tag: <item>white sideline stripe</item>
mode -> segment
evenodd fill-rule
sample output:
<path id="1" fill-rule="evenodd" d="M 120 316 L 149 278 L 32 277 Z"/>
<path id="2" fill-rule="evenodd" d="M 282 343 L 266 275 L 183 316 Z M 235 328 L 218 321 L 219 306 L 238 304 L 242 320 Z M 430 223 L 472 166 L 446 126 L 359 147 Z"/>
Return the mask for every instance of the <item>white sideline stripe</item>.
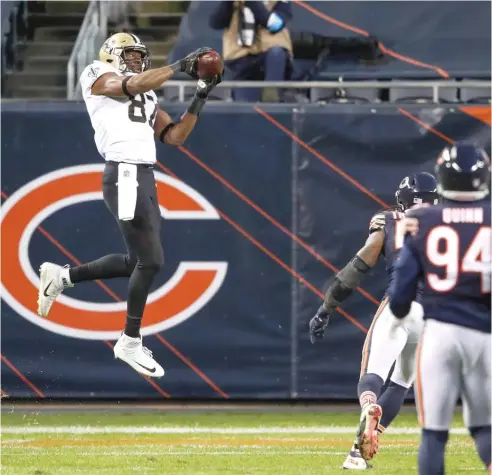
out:
<path id="1" fill-rule="evenodd" d="M 315 433 L 322 434 L 353 434 L 355 430 L 354 427 L 342 426 L 330 426 L 326 427 L 316 426 L 311 427 L 307 426 L 289 427 L 191 427 L 187 426 L 169 427 L 141 426 L 38 426 L 34 427 L 30 426 L 26 427 L 3 426 L 1 430 L 1 434 L 107 434 L 232 434 L 311 434 Z M 405 434 L 414 435 L 420 435 L 420 428 L 401 427 L 393 428 L 389 427 L 385 432 L 390 434 L 401 435 Z M 457 435 L 465 435 L 469 432 L 464 428 L 453 428 L 450 432 Z"/>
<path id="2" fill-rule="evenodd" d="M 182 451 L 134 451 L 126 452 L 122 451 L 88 452 L 72 452 L 78 456 L 130 456 L 139 456 L 143 455 L 164 456 L 173 455 L 177 456 L 190 455 L 214 456 L 231 455 L 265 456 L 282 455 L 347 455 L 348 451 L 339 451 L 335 452 L 329 451 L 300 450 L 286 451 L 266 451 L 262 452 L 238 451 L 196 451 L 192 450 Z M 36 451 L 29 453 L 17 453 L 10 455 L 15 457 L 30 456 L 43 456 L 48 457 L 66 455 L 66 452 L 59 451 L 55 452 L 50 451 L 43 453 Z M 409 452 L 410 455 L 417 455 L 417 452 Z"/>

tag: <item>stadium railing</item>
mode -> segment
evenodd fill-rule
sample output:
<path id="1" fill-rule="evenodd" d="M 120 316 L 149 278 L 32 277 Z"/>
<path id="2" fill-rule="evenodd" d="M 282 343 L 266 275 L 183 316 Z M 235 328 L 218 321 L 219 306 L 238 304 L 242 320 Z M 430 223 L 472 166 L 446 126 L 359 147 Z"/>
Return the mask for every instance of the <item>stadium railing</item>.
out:
<path id="1" fill-rule="evenodd" d="M 94 0 L 90 2 L 67 66 L 67 100 L 80 100 L 82 96 L 78 80 L 83 69 L 95 59 L 101 46 L 108 34 L 108 23 L 118 21 L 125 17 L 131 7 L 131 2 L 123 1 L 100 1 Z M 490 95 L 491 80 L 485 80 L 418 80 L 376 81 L 372 80 L 346 81 L 341 80 L 337 81 L 286 81 L 276 82 L 254 81 L 223 81 L 217 88 L 225 90 L 222 99 L 230 99 L 230 90 L 236 88 L 281 88 L 291 90 L 308 90 L 313 91 L 323 89 L 330 90 L 359 89 L 396 89 L 417 88 L 421 90 L 432 90 L 432 102 L 437 103 L 441 102 L 439 93 L 441 88 L 452 88 L 459 89 L 468 88 L 487 89 Z M 177 92 L 172 99 L 183 102 L 189 99 L 188 91 L 193 93 L 196 86 L 194 82 L 183 80 L 172 80 L 166 82 L 161 89 L 165 98 L 170 96 L 165 91 L 171 91 L 171 87 Z"/>
<path id="2" fill-rule="evenodd" d="M 471 88 L 487 89 L 490 91 L 491 85 L 491 81 L 483 80 L 463 80 L 459 81 L 451 80 L 423 80 L 373 81 L 367 81 L 271 81 L 267 82 L 263 81 L 224 81 L 216 87 L 219 88 L 227 89 L 240 88 L 274 88 L 297 89 L 311 90 L 312 89 L 332 89 L 339 90 L 356 88 L 365 89 L 372 88 L 376 89 L 393 88 L 407 88 L 432 89 L 432 101 L 439 104 L 439 89 L 444 88 L 454 88 L 458 89 Z M 166 82 L 163 88 L 175 87 L 178 91 L 177 100 L 181 102 L 186 101 L 186 90 L 194 90 L 196 86 L 194 82 L 183 80 L 171 80 Z"/>
<path id="3" fill-rule="evenodd" d="M 84 68 L 95 59 L 101 46 L 108 35 L 108 23 L 111 21 L 117 21 L 125 16 L 125 14 L 129 7 L 130 2 L 124 1 L 103 1 L 93 0 L 89 4 L 80 29 L 69 60 L 67 66 L 67 99 L 74 100 L 82 98 L 78 80 Z"/>

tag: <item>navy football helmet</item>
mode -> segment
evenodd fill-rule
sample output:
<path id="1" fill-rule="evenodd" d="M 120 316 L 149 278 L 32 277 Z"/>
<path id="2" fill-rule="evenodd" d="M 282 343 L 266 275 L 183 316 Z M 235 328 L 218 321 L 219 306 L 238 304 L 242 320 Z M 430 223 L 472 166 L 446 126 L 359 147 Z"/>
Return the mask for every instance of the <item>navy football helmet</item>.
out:
<path id="1" fill-rule="evenodd" d="M 437 204 L 439 200 L 439 197 L 437 193 L 437 182 L 435 178 L 432 174 L 424 172 L 419 172 L 405 177 L 400 184 L 398 189 L 395 194 L 395 197 L 398 208 L 402 211 L 409 209 L 412 205 L 424 203 Z"/>
<path id="2" fill-rule="evenodd" d="M 489 157 L 484 149 L 467 143 L 456 143 L 455 145 L 444 148 L 437 160 L 435 168 L 438 184 L 438 193 L 448 199 L 460 201 L 474 201 L 482 199 L 488 195 L 490 184 L 491 162 Z"/>

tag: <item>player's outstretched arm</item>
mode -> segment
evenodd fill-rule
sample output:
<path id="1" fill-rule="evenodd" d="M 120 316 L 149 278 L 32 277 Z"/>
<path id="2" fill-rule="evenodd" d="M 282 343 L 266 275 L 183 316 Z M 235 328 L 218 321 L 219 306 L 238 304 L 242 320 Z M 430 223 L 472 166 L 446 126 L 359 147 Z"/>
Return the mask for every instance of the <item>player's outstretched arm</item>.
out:
<path id="1" fill-rule="evenodd" d="M 188 137 L 196 124 L 198 117 L 207 99 L 210 92 L 216 85 L 220 83 L 222 79 L 222 75 L 220 74 L 209 80 L 202 80 L 198 81 L 197 89 L 194 97 L 187 111 L 182 116 L 179 122 L 174 123 L 169 115 L 161 109 L 158 110 L 154 126 L 155 135 L 164 143 L 176 146 L 182 145 Z"/>
<path id="2" fill-rule="evenodd" d="M 347 298 L 360 283 L 369 270 L 375 266 L 382 251 L 384 243 L 384 233 L 380 231 L 369 235 L 364 246 L 358 251 L 356 255 L 336 276 L 326 293 L 323 307 L 327 313 L 333 313 L 338 306 Z"/>
<path id="3" fill-rule="evenodd" d="M 198 79 L 197 72 L 196 74 L 198 58 L 212 50 L 209 48 L 200 48 L 182 59 L 177 61 L 171 65 L 149 70 L 130 77 L 117 75 L 116 73 L 107 73 L 100 76 L 94 83 L 91 91 L 93 95 L 103 95 L 113 97 L 135 96 L 158 88 L 167 81 L 177 72 L 185 72 L 193 78 Z"/>
<path id="4" fill-rule="evenodd" d="M 149 70 L 134 76 L 122 76 L 115 73 L 107 73 L 100 76 L 92 86 L 91 91 L 93 95 L 102 95 L 112 97 L 134 96 L 157 88 L 172 77 L 178 69 L 173 65 Z"/>
<path id="5" fill-rule="evenodd" d="M 384 243 L 384 233 L 382 228 L 369 235 L 364 246 L 360 249 L 356 255 L 336 276 L 326 292 L 324 302 L 310 322 L 310 335 L 312 344 L 323 337 L 324 331 L 328 324 L 330 316 L 353 291 L 360 283 L 369 270 L 375 265 L 382 251 Z"/>

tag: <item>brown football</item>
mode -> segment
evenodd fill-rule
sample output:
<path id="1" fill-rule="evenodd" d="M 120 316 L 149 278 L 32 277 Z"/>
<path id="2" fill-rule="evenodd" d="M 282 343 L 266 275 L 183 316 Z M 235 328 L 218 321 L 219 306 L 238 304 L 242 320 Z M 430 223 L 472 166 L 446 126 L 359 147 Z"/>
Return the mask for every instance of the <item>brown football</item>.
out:
<path id="1" fill-rule="evenodd" d="M 217 51 L 213 50 L 208 52 L 198 58 L 198 63 L 197 72 L 199 79 L 208 79 L 222 72 L 224 68 L 224 63 L 221 57 Z"/>

